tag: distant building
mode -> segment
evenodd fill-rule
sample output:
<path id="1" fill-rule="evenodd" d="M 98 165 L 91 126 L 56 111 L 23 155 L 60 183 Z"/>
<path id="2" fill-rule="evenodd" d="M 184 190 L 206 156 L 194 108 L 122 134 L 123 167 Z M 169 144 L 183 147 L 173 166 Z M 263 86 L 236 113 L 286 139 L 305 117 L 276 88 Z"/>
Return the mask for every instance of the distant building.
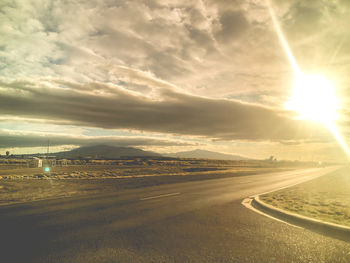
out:
<path id="1" fill-rule="evenodd" d="M 34 156 L 32 160 L 31 158 L 28 162 L 28 166 L 32 168 L 36 168 L 44 166 L 43 165 L 43 160 L 39 158 L 35 157 Z"/>
<path id="2" fill-rule="evenodd" d="M 54 156 L 46 156 L 45 159 L 41 160 L 43 161 L 43 166 L 48 167 L 46 166 L 51 167 L 56 166 L 57 162 L 56 161 L 56 157 Z"/>

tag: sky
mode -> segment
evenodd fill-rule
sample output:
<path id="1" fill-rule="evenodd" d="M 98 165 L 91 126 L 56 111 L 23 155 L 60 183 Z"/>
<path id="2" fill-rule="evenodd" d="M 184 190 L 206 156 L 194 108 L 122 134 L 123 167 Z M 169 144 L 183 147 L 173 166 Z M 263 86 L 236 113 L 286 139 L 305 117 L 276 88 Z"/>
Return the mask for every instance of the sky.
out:
<path id="1" fill-rule="evenodd" d="M 285 105 L 291 95 L 294 73 L 275 31 L 265 0 L 136 0 L 132 1 L 120 0 L 1 0 L 0 8 L 0 155 L 9 149 L 11 153 L 29 153 L 45 151 L 49 139 L 52 151 L 67 150 L 83 145 L 102 144 L 137 147 L 162 153 L 191 150 L 198 148 L 262 159 L 274 155 L 279 159 L 302 160 L 345 160 L 347 156 L 323 124 L 299 119 L 294 112 L 286 110 Z M 270 2 L 299 66 L 304 72 L 321 74 L 334 83 L 340 102 L 338 128 L 345 141 L 349 139 L 349 104 L 350 34 L 347 26 L 350 21 L 350 2 L 345 0 L 281 0 Z"/>

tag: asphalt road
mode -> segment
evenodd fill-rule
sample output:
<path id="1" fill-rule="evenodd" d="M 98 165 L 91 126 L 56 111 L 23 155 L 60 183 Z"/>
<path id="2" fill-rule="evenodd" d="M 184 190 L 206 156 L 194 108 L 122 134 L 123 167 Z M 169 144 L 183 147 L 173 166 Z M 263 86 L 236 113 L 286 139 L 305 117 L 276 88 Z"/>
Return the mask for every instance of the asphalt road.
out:
<path id="1" fill-rule="evenodd" d="M 128 190 L 120 192 L 107 192 L 97 196 L 68 198 L 14 205 L 0 208 L 0 262 L 6 263 L 49 262 L 67 263 L 72 262 L 90 263 L 105 262 L 350 262 L 350 243 L 315 233 L 306 229 L 298 228 L 267 218 L 248 209 L 241 205 L 242 199 L 250 195 L 257 194 L 310 179 L 327 172 L 330 168 L 236 177 L 166 185 Z"/>

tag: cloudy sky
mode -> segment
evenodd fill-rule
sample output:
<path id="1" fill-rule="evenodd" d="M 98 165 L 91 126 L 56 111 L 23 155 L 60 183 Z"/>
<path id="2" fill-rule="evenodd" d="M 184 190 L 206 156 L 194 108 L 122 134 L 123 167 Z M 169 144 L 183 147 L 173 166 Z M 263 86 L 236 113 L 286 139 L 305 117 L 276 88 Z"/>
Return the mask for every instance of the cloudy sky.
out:
<path id="1" fill-rule="evenodd" d="M 280 159 L 332 160 L 345 157 L 342 150 L 323 125 L 297 119 L 294 113 L 285 110 L 285 104 L 291 93 L 294 74 L 274 29 L 265 0 L 136 0 L 132 1 L 120 0 L 1 0 L 0 8 L 0 152 L 26 153 L 42 151 L 49 138 L 54 150 L 69 149 L 81 145 L 102 143 L 134 147 L 161 152 L 185 151 L 198 148 L 242 155 L 255 158 L 266 158 L 273 154 Z M 333 82 L 341 99 L 341 107 L 338 125 L 344 138 L 348 139 L 349 112 L 347 106 L 349 102 L 350 60 L 350 2 L 345 0 L 278 0 L 271 3 L 300 68 L 305 72 L 313 72 L 324 75 Z"/>

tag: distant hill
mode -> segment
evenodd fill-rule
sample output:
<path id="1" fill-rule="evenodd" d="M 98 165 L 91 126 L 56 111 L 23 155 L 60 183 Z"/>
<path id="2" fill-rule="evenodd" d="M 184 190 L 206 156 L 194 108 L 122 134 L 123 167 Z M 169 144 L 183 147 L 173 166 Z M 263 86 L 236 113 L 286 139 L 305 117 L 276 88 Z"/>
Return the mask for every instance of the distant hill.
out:
<path id="1" fill-rule="evenodd" d="M 227 154 L 216 152 L 198 149 L 195 149 L 197 150 L 180 152 L 168 154 L 164 154 L 164 156 L 180 158 L 190 158 L 207 159 L 226 160 L 246 160 L 250 159 L 242 156 Z"/>
<path id="2" fill-rule="evenodd" d="M 59 158 L 99 158 L 114 159 L 124 157 L 141 157 L 148 156 L 161 157 L 161 155 L 157 153 L 149 151 L 143 151 L 143 150 L 131 147 L 119 147 L 103 145 L 97 145 L 93 146 L 85 146 L 68 151 L 62 152 L 52 153 L 49 155 L 53 155 Z"/>

